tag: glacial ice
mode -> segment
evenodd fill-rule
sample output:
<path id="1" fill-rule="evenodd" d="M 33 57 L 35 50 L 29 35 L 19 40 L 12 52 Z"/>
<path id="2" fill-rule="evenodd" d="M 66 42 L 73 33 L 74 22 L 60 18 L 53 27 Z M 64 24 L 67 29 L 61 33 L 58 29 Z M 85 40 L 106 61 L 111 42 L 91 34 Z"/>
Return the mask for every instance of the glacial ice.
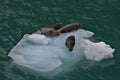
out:
<path id="1" fill-rule="evenodd" d="M 32 34 L 28 36 L 27 40 L 37 44 L 40 44 L 47 45 L 49 42 L 51 40 L 43 35 L 36 34 Z"/>
<path id="2" fill-rule="evenodd" d="M 18 64 L 27 68 L 41 72 L 49 72 L 54 70 L 59 67 L 64 66 L 66 65 L 64 64 L 70 64 L 76 62 L 77 62 L 84 59 L 96 61 L 100 61 L 104 59 L 112 58 L 113 57 L 113 53 L 115 49 L 112 49 L 109 44 L 108 46 L 105 42 L 100 42 L 94 43 L 88 39 L 94 35 L 94 33 L 86 30 L 80 29 L 79 30 L 67 33 L 64 33 L 59 36 L 53 37 L 43 35 L 39 33 L 28 34 L 24 35 L 24 36 L 18 43 L 10 52 L 8 56 L 10 56 L 16 64 Z M 65 45 L 65 42 L 66 38 L 70 35 L 74 35 L 76 39 L 75 42 L 74 50 L 71 52 L 67 49 Z"/>

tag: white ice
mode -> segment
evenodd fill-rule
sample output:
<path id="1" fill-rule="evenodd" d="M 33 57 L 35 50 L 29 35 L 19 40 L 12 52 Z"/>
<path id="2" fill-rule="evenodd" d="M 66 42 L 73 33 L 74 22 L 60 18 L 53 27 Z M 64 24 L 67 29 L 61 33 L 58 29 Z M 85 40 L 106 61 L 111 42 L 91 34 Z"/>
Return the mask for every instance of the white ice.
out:
<path id="1" fill-rule="evenodd" d="M 48 72 L 54 70 L 59 67 L 64 66 L 66 65 L 64 64 L 68 64 L 80 61 L 81 60 L 85 59 L 89 60 L 100 61 L 104 59 L 112 58 L 113 56 L 114 49 L 111 48 L 109 44 L 108 46 L 105 42 L 101 42 L 95 43 L 88 39 L 94 35 L 94 33 L 86 30 L 80 29 L 79 30 L 67 33 L 64 33 L 59 36 L 55 37 L 51 37 L 49 36 L 47 37 L 44 35 L 36 33 L 32 34 L 26 34 L 10 52 L 8 56 L 10 56 L 13 60 L 16 63 L 22 66 L 24 66 L 32 69 L 35 70 L 42 72 Z M 66 38 L 70 35 L 74 35 L 76 39 L 75 42 L 74 50 L 71 52 L 67 49 L 65 45 L 65 42 Z"/>
<path id="2" fill-rule="evenodd" d="M 86 39 L 84 39 L 83 42 L 84 43 L 80 46 L 84 48 L 84 54 L 86 58 L 86 59 L 90 60 L 101 61 L 103 59 L 112 58 L 113 56 L 114 49 L 111 49 L 110 45 L 105 44 L 105 42 L 101 42 L 103 41 L 96 43 L 94 43 Z"/>

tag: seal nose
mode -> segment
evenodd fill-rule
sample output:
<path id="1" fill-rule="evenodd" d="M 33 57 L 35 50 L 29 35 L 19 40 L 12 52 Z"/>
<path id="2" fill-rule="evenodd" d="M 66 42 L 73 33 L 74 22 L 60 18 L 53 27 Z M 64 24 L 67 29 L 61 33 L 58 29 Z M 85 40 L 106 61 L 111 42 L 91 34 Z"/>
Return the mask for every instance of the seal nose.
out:
<path id="1" fill-rule="evenodd" d="M 69 49 L 69 51 L 72 51 L 74 49 Z"/>

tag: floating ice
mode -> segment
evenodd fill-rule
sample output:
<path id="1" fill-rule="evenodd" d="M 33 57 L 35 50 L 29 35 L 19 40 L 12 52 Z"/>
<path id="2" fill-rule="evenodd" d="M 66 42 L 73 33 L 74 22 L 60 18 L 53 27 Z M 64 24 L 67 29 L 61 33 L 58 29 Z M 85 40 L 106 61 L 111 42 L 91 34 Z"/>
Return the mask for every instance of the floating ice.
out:
<path id="1" fill-rule="evenodd" d="M 84 52 L 86 59 L 92 60 L 99 61 L 103 59 L 112 58 L 113 56 L 113 54 L 112 54 L 114 51 L 114 49 L 110 49 L 112 48 L 108 45 L 107 45 L 103 42 L 94 43 L 88 40 L 85 40 L 84 38 L 83 42 L 84 43 L 80 46 L 84 48 Z"/>
<path id="2" fill-rule="evenodd" d="M 91 36 L 95 34 L 94 33 L 86 30 L 80 29 L 79 30 L 67 33 L 64 33 L 59 36 L 55 37 L 51 37 L 49 36 L 47 37 L 44 35 L 39 34 L 35 33 L 30 35 L 28 34 L 24 35 L 24 36 L 18 43 L 10 52 L 8 56 L 10 56 L 16 64 L 18 64 L 27 68 L 41 72 L 49 72 L 54 70 L 58 68 L 61 68 L 61 70 L 64 70 L 66 66 L 67 68 L 68 66 L 66 64 L 70 65 L 72 62 L 72 64 L 81 60 L 86 59 L 90 60 L 99 61 L 104 60 L 102 59 L 112 58 L 113 56 L 114 49 L 113 49 L 108 45 L 106 43 L 102 42 L 95 43 L 88 40 L 89 37 L 93 37 Z M 69 52 L 65 45 L 65 42 L 66 38 L 70 35 L 74 35 L 76 39 L 74 49 L 72 52 Z"/>
<path id="3" fill-rule="evenodd" d="M 32 34 L 28 36 L 27 40 L 37 44 L 41 44 L 46 45 L 50 42 L 48 41 L 52 41 L 48 38 L 47 38 L 43 35 L 36 34 Z"/>
<path id="4" fill-rule="evenodd" d="M 33 35 L 25 35 L 21 41 L 13 48 L 9 54 L 9 56 L 13 58 L 14 62 L 20 65 L 21 65 L 31 68 L 35 70 L 42 71 L 48 71 L 52 70 L 57 67 L 61 65 L 63 63 L 61 62 L 59 57 L 60 57 L 66 54 L 60 49 L 56 47 L 52 46 L 46 46 L 46 45 L 38 44 L 35 43 L 41 43 L 41 42 L 44 44 L 45 43 L 46 44 L 47 40 L 49 40 L 51 39 L 49 39 L 44 36 L 40 34 L 33 34 L 35 35 L 31 34 Z M 34 43 L 33 44 L 31 40 L 33 40 Z M 46 42 L 45 42 L 44 41 L 45 38 L 46 40 Z M 37 38 L 37 37 L 41 37 L 42 38 Z M 31 42 L 28 41 L 30 40 Z"/>

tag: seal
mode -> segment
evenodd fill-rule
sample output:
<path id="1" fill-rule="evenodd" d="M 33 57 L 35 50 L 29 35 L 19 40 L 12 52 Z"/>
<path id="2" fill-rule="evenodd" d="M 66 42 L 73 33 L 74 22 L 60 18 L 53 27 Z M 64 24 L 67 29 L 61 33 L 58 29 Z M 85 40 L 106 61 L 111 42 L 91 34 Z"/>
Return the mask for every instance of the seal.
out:
<path id="1" fill-rule="evenodd" d="M 52 28 L 56 30 L 60 29 L 62 26 L 62 22 L 58 23 L 56 23 L 52 25 Z"/>
<path id="2" fill-rule="evenodd" d="M 65 44 L 66 46 L 69 50 L 69 51 L 73 51 L 73 50 L 75 43 L 75 36 L 73 35 L 71 35 L 67 37 Z"/>
<path id="3" fill-rule="evenodd" d="M 53 35 L 51 36 L 56 36 L 60 35 L 60 32 L 59 32 L 52 28 L 42 28 L 40 29 L 42 34 Z"/>
<path id="4" fill-rule="evenodd" d="M 63 27 L 60 31 L 62 33 L 64 33 L 72 31 L 79 29 L 82 25 L 83 24 L 78 23 L 72 23 L 70 24 L 69 24 Z"/>

